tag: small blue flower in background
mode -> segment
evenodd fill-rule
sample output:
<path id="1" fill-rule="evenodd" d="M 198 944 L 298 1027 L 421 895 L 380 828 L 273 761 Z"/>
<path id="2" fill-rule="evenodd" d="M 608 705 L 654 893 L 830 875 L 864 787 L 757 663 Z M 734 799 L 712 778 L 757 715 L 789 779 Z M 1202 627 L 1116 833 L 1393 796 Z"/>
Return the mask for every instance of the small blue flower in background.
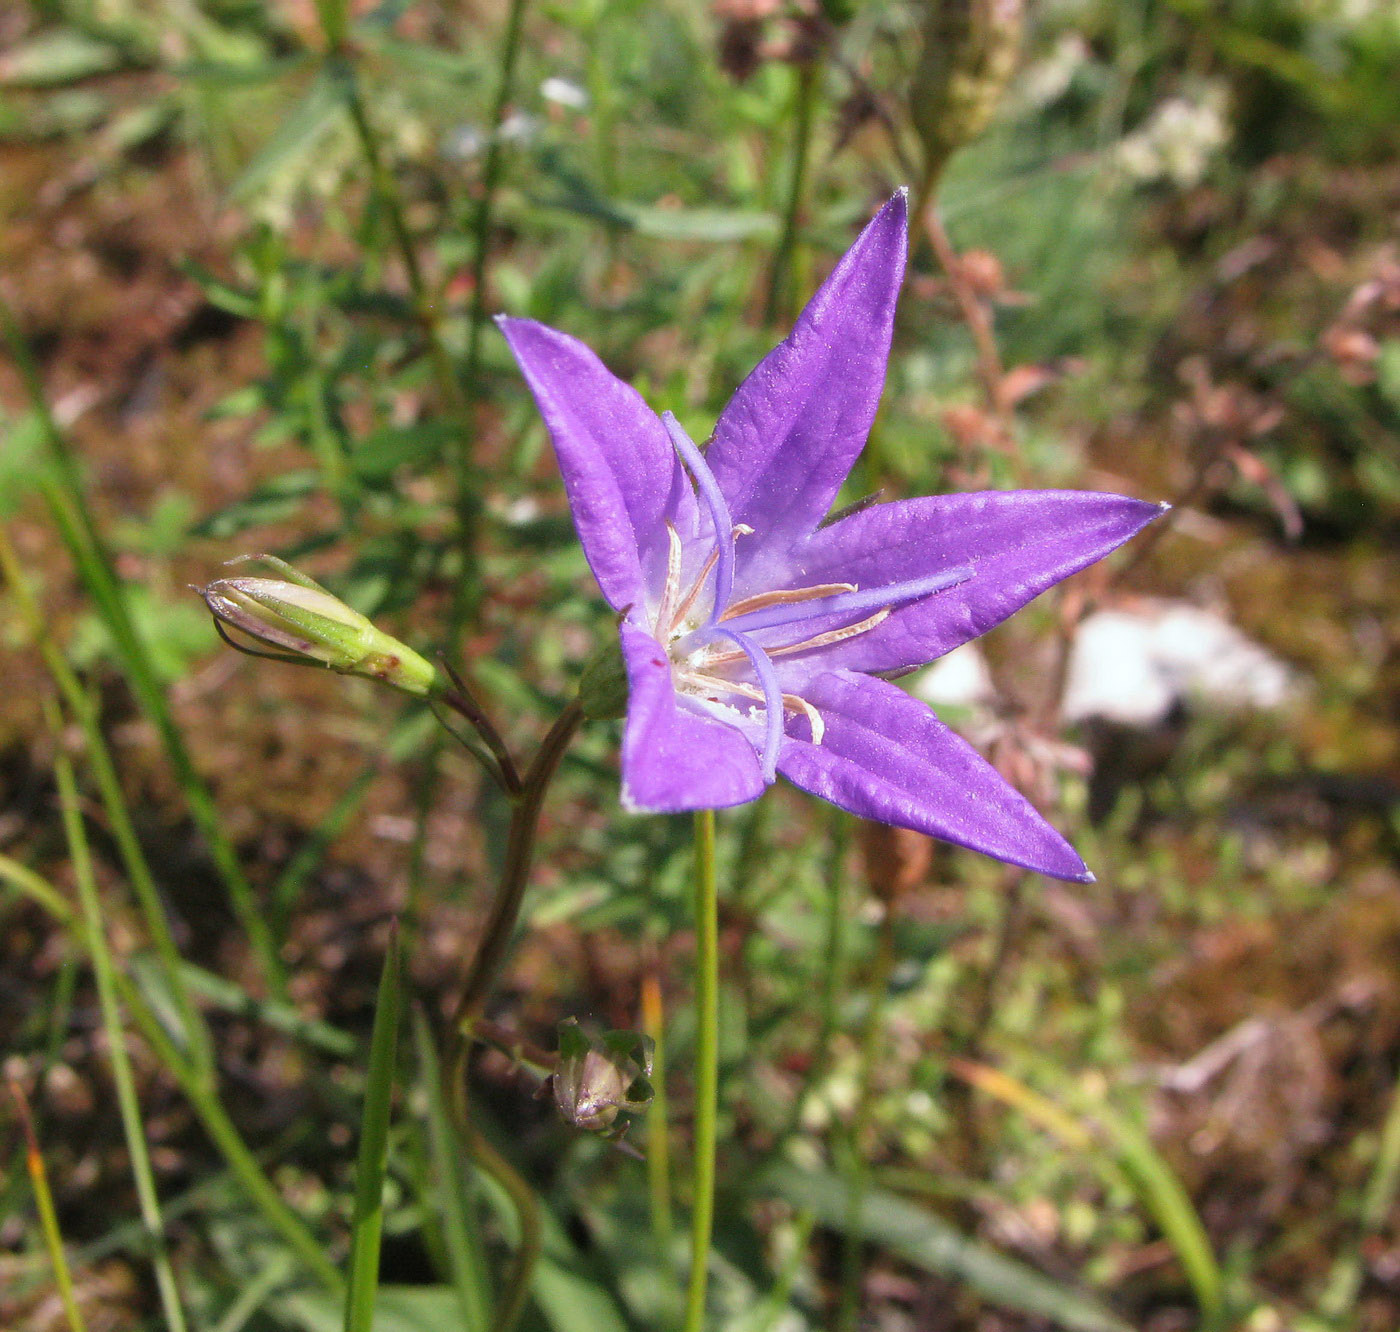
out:
<path id="1" fill-rule="evenodd" d="M 743 382 L 723 412 L 703 453 L 668 412 L 660 418 L 580 341 L 530 320 L 498 320 L 549 427 L 581 544 L 605 598 L 618 613 L 629 691 L 622 755 L 622 799 L 630 809 L 665 812 L 724 807 L 754 799 L 780 772 L 793 784 L 861 816 L 910 828 L 1061 879 L 1091 879 L 1079 855 L 992 766 L 921 703 L 879 675 L 924 664 L 988 630 L 1051 585 L 1111 552 L 1161 513 L 1161 506 L 1115 495 L 1067 491 L 986 492 L 874 504 L 822 525 L 867 437 L 882 389 L 907 244 L 907 202 L 902 191 L 883 207 L 806 307 L 792 332 Z"/>

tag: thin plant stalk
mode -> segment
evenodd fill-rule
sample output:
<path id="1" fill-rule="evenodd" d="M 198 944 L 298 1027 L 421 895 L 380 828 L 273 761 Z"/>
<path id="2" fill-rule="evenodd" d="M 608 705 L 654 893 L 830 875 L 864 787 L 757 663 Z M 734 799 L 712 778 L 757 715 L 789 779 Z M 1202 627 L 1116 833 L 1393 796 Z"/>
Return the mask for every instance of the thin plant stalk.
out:
<path id="1" fill-rule="evenodd" d="M 788 196 L 784 212 L 783 229 L 772 263 L 764 320 L 770 324 L 787 315 L 792 264 L 797 242 L 800 216 L 809 159 L 819 67 L 817 60 L 809 58 L 798 65 L 795 98 L 792 156 Z"/>
<path id="2" fill-rule="evenodd" d="M 184 967 L 147 860 L 136 834 L 114 761 L 101 731 L 93 702 L 54 641 L 25 580 L 16 553 L 4 527 L 0 523 L 0 570 L 27 630 L 38 646 L 46 667 L 68 709 L 83 731 L 89 763 L 115 840 L 180 1017 L 181 1024 L 198 1066 L 208 1074 L 214 1067 L 213 1043 L 206 1025 L 185 984 Z"/>
<path id="3" fill-rule="evenodd" d="M 477 949 L 470 963 L 456 1004 L 446 1068 L 454 1126 L 480 1166 L 504 1189 L 517 1213 L 520 1235 L 514 1262 L 500 1294 L 494 1326 L 497 1332 L 508 1332 L 523 1310 L 542 1239 L 537 1204 L 527 1184 L 474 1125 L 470 1112 L 468 1082 L 470 1055 L 480 1018 L 506 959 L 527 888 L 534 855 L 539 818 L 546 793 L 567 748 L 585 717 L 578 702 L 573 700 L 555 720 L 517 790 L 510 793 L 512 811 L 500 878 Z"/>
<path id="4" fill-rule="evenodd" d="M 522 783 L 522 789 L 513 796 L 513 808 L 502 872 L 487 920 L 458 998 L 453 1027 L 470 1044 L 472 1025 L 481 1013 L 503 965 L 524 898 L 534 854 L 538 822 L 548 788 L 567 747 L 584 719 L 579 703 L 571 702 L 551 727 Z"/>
<path id="5" fill-rule="evenodd" d="M 466 359 L 468 383 L 474 388 L 479 367 L 480 337 L 486 314 L 486 279 L 495 201 L 503 165 L 503 151 L 500 131 L 511 99 L 527 0 L 511 0 L 498 61 L 499 75 L 488 130 L 487 147 L 482 176 L 481 191 L 473 221 L 474 254 L 472 275 L 473 289 Z"/>
<path id="6" fill-rule="evenodd" d="M 102 908 L 79 807 L 79 797 L 72 767 L 63 749 L 62 726 L 55 704 L 48 704 L 45 709 L 56 747 L 54 765 L 64 828 L 85 925 L 85 941 L 94 969 L 109 1057 L 144 1230 L 150 1246 L 158 1294 L 168 1332 L 187 1332 L 183 1308 L 167 1250 L 166 1237 L 144 1130 L 143 1118 L 127 1049 L 113 962 L 103 931 Z"/>
<path id="7" fill-rule="evenodd" d="M 974 343 L 978 378 L 989 409 L 1003 433 L 1009 437 L 1010 414 L 1004 388 L 1005 374 L 991 319 L 986 307 L 967 283 L 956 251 L 944 226 L 937 202 L 937 188 L 941 178 L 941 169 L 933 169 L 926 172 L 915 199 L 912 216 L 921 227 L 944 274 Z"/>
<path id="8" fill-rule="evenodd" d="M 396 178 L 385 162 L 380 140 L 365 105 L 354 66 L 347 60 L 342 60 L 336 71 L 341 80 L 347 109 L 370 174 L 371 187 L 387 218 L 405 273 L 414 314 L 424 334 L 433 371 L 447 408 L 455 413 L 465 413 L 467 398 L 441 335 L 440 301 L 430 290 L 407 221 L 406 212 Z"/>
<path id="9" fill-rule="evenodd" d="M 701 1332 L 704 1324 L 709 1256 L 713 1227 L 718 1105 L 719 987 L 717 889 L 715 859 L 715 816 L 713 810 L 699 810 L 695 816 L 695 871 L 694 900 L 696 943 L 695 978 L 696 1031 L 691 1238 L 691 1268 L 687 1290 L 684 1332 Z"/>
<path id="10" fill-rule="evenodd" d="M 369 1060 L 356 1170 L 352 1237 L 344 1321 L 345 1332 L 371 1332 L 378 1285 L 384 1209 L 383 1194 L 387 1162 L 401 1000 L 401 948 L 396 926 L 392 931 L 379 985 L 370 1045 Z"/>
<path id="11" fill-rule="evenodd" d="M 465 376 L 469 403 L 480 396 L 480 363 L 481 339 L 487 311 L 487 277 L 496 199 L 504 163 L 501 129 L 511 100 L 527 0 L 510 0 L 498 63 L 498 80 L 488 128 L 488 139 L 479 196 L 472 224 L 473 245 L 472 290 L 465 357 Z M 457 456 L 457 519 L 464 568 L 455 582 L 448 643 L 455 649 L 461 628 L 476 618 L 481 602 L 481 581 L 464 575 L 476 565 L 480 518 L 479 486 L 475 474 L 475 453 L 465 435 Z"/>
<path id="12" fill-rule="evenodd" d="M 18 1081 L 11 1081 L 11 1088 L 26 1143 L 26 1163 L 58 1294 L 70 1332 L 86 1332 L 86 1325 L 76 1300 L 73 1280 L 64 1249 L 61 1231 L 45 1165 L 36 1134 L 29 1105 L 22 1086 Z"/>
<path id="13" fill-rule="evenodd" d="M 652 1041 L 652 1068 L 650 1080 L 653 1088 L 653 1098 L 647 1112 L 647 1133 L 646 1160 L 651 1225 L 657 1248 L 664 1262 L 669 1263 L 674 1235 L 669 1137 L 668 1099 L 666 1093 L 666 1057 L 663 998 L 659 980 L 654 972 L 644 976 L 642 982 L 642 1023 L 644 1032 Z"/>
<path id="14" fill-rule="evenodd" d="M 198 772 L 173 715 L 144 639 L 131 617 L 124 590 L 87 507 L 78 465 L 46 399 L 35 359 L 8 305 L 0 298 L 0 330 L 14 358 L 43 435 L 55 472 L 39 476 L 39 488 L 82 580 L 112 638 L 127 679 L 143 711 L 155 725 L 187 805 L 207 845 L 234 912 L 249 941 L 270 987 L 280 995 L 285 994 L 285 973 L 255 895 L 222 824 L 221 817 L 211 791 Z"/>

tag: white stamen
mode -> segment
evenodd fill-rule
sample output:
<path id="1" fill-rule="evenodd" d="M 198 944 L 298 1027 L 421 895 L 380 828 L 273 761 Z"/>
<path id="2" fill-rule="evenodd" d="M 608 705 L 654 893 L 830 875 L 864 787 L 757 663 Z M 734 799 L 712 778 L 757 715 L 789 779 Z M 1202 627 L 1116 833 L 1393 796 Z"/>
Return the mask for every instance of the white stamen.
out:
<path id="1" fill-rule="evenodd" d="M 765 592 L 748 597 L 732 604 L 720 618 L 721 622 L 737 616 L 778 604 L 790 604 L 857 590 L 856 585 L 848 583 L 832 583 L 797 589 Z"/>
<path id="2" fill-rule="evenodd" d="M 768 655 L 772 657 L 816 649 L 834 644 L 867 632 L 882 623 L 890 614 L 890 608 L 885 608 L 864 620 L 846 627 L 825 632 L 807 640 L 792 644 L 765 648 Z M 703 664 L 706 669 L 728 665 L 744 659 L 744 654 L 737 652 L 729 651 L 704 658 Z"/>
<path id="3" fill-rule="evenodd" d="M 672 637 L 681 623 L 691 610 L 709 574 L 718 561 L 718 550 L 711 552 L 700 572 L 678 607 L 672 612 L 670 620 L 664 627 L 664 635 L 668 640 Z M 658 626 L 663 623 L 658 619 Z"/>
<path id="4" fill-rule="evenodd" d="M 666 526 L 669 544 L 667 578 L 661 603 L 655 621 L 658 628 L 666 632 L 674 617 L 673 605 L 680 588 L 681 568 L 683 556 L 683 549 L 680 537 L 674 525 L 667 520 Z"/>
<path id="5" fill-rule="evenodd" d="M 708 693 L 730 693 L 764 703 L 765 697 L 761 690 L 753 686 L 708 675 L 698 672 L 688 672 L 683 678 L 683 683 L 700 686 Z M 819 711 L 806 700 L 797 695 L 784 693 L 782 697 L 785 710 L 802 713 L 807 717 L 813 733 L 812 743 L 819 745 L 824 737 L 825 723 Z"/>

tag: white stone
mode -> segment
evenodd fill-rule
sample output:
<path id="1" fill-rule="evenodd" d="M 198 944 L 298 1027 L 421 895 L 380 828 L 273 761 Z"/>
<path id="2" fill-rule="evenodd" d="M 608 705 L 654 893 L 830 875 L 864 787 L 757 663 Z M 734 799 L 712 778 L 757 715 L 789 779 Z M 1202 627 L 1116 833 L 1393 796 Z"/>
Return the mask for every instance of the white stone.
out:
<path id="1" fill-rule="evenodd" d="M 996 691 L 984 657 L 975 643 L 967 643 L 956 648 L 916 674 L 911 683 L 911 694 L 932 706 L 973 707 L 989 705 L 994 702 Z"/>
<path id="2" fill-rule="evenodd" d="M 1181 602 L 1161 601 L 1132 610 L 1106 610 L 1091 616 L 1080 626 L 1072 648 L 1063 707 L 1065 719 L 1073 721 L 1096 717 L 1130 726 L 1150 727 L 1163 720 L 1177 702 L 1196 702 L 1222 711 L 1265 710 L 1285 705 L 1298 687 L 1291 668 L 1216 613 Z"/>

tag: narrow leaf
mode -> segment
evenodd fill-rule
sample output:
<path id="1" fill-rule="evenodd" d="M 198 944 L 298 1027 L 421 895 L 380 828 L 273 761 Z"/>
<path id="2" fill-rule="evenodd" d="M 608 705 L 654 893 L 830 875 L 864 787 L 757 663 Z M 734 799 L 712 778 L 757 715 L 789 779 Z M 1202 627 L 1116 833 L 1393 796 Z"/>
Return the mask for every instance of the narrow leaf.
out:
<path id="1" fill-rule="evenodd" d="M 481 1242 L 480 1225 L 466 1173 L 467 1150 L 453 1127 L 444 1094 L 442 1072 L 428 1022 L 421 1012 L 414 1011 L 414 1032 L 420 1078 L 427 1105 L 427 1127 L 435 1196 L 434 1205 L 441 1222 L 443 1239 L 464 1332 L 483 1332 L 491 1320 L 491 1299 Z"/>
<path id="2" fill-rule="evenodd" d="M 356 1174 L 355 1202 L 344 1323 L 345 1332 L 371 1332 L 378 1279 L 383 1220 L 383 1188 L 387 1158 L 401 1000 L 400 985 L 401 959 L 397 927 L 391 933 L 378 991 L 371 1042 Z"/>
<path id="3" fill-rule="evenodd" d="M 854 1225 L 860 1237 L 925 1270 L 963 1281 L 991 1303 L 1049 1319 L 1056 1326 L 1075 1332 L 1131 1332 L 1128 1325 L 1092 1296 L 1057 1283 L 1029 1267 L 966 1236 L 934 1214 L 887 1191 L 867 1190 Z M 832 1173 L 780 1164 L 764 1172 L 759 1185 L 781 1196 L 798 1209 L 811 1211 L 822 1225 L 844 1233 L 849 1225 L 846 1182 Z"/>
<path id="4" fill-rule="evenodd" d="M 324 73 L 318 73 L 301 99 L 290 111 L 277 130 L 248 164 L 233 185 L 231 195 L 234 202 L 243 203 L 256 195 L 275 178 L 285 172 L 294 174 L 311 159 L 324 137 L 338 122 L 344 107 L 343 97 L 334 80 Z"/>

